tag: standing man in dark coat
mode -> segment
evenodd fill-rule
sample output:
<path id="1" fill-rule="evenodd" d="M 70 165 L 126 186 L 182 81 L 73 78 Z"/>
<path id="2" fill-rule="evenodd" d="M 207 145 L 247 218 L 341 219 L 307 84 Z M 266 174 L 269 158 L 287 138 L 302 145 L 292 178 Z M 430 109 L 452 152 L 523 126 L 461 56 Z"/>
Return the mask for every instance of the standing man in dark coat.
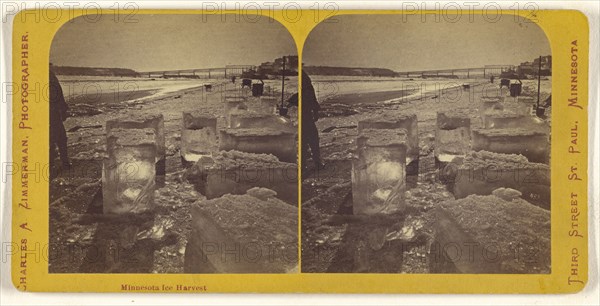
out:
<path id="1" fill-rule="evenodd" d="M 54 160 L 57 156 L 56 151 L 57 146 L 63 169 L 69 169 L 71 165 L 68 155 L 67 148 L 67 137 L 63 122 L 67 117 L 67 113 L 68 107 L 65 100 L 62 89 L 58 79 L 52 70 L 52 66 L 50 66 L 49 85 L 49 90 L 50 98 L 49 96 L 50 129 L 50 167 L 52 167 Z"/>
<path id="2" fill-rule="evenodd" d="M 302 73 L 302 107 L 301 112 L 302 116 L 301 120 L 302 128 L 302 139 L 301 143 L 302 155 L 302 166 L 306 169 L 306 160 L 308 156 L 308 149 L 310 148 L 312 159 L 315 165 L 316 169 L 322 169 L 324 165 L 321 160 L 319 135 L 317 127 L 315 123 L 319 118 L 319 112 L 320 108 L 311 79 L 303 70 Z"/>

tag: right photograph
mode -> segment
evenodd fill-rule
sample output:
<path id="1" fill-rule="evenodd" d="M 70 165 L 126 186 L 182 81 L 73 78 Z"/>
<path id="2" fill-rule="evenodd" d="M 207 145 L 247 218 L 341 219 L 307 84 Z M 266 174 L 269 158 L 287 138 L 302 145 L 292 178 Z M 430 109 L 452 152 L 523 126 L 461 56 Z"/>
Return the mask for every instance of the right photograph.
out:
<path id="1" fill-rule="evenodd" d="M 308 36 L 302 54 L 301 101 L 302 213 L 302 273 L 365 273 L 546 274 L 551 273 L 551 188 L 550 183 L 552 88 L 552 54 L 546 35 L 534 21 L 513 15 L 458 15 L 434 13 L 418 15 L 343 15 L 321 22 Z"/>

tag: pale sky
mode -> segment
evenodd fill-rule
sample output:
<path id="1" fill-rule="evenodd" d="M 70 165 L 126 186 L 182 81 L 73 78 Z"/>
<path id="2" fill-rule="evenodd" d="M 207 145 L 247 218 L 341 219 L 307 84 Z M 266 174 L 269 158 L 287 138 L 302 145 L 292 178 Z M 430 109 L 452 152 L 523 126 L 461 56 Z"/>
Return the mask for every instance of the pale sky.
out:
<path id="1" fill-rule="evenodd" d="M 525 61 L 531 61 L 541 55 L 551 55 L 550 47 L 544 32 L 535 24 L 520 19 L 515 21 L 514 16 L 504 15 L 496 23 L 488 22 L 480 15 L 475 15 L 472 23 L 465 13 L 456 23 L 447 22 L 442 18 L 440 22 L 435 22 L 435 16 L 429 15 L 424 23 L 420 16 L 384 15 L 355 15 L 335 16 L 337 22 L 319 24 L 310 34 L 304 46 L 303 61 L 304 65 L 327 66 L 362 67 L 388 68 L 397 71 L 480 67 L 497 64 L 518 64 Z"/>
<path id="2" fill-rule="evenodd" d="M 227 65 L 256 65 L 286 55 L 297 55 L 296 44 L 289 33 L 281 24 L 264 16 L 257 17 L 257 21 L 250 22 L 251 17 L 241 17 L 237 21 L 233 15 L 228 15 L 223 21 L 219 15 L 206 16 L 198 15 L 135 15 L 136 23 L 115 22 L 112 16 L 105 15 L 97 22 L 92 22 L 80 17 L 65 24 L 58 32 L 53 41 L 50 54 L 50 60 L 54 65 L 115 68 L 129 68 L 137 71 L 166 70 L 223 67 Z"/>

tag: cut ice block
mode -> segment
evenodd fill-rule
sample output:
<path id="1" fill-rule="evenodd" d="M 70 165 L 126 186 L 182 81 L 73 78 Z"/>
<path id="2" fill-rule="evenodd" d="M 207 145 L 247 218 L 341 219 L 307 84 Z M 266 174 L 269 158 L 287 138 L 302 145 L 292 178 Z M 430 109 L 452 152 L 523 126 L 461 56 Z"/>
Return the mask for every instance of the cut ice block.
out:
<path id="1" fill-rule="evenodd" d="M 533 127 L 537 125 L 543 124 L 543 121 L 537 122 L 533 116 L 525 115 L 523 111 L 513 109 L 512 111 L 496 110 L 490 111 L 485 113 L 483 117 L 484 127 L 489 129 L 490 128 L 524 128 Z"/>
<path id="2" fill-rule="evenodd" d="M 406 188 L 406 158 L 407 144 L 405 130 L 375 129 L 365 129 L 359 138 L 363 138 L 357 150 L 357 158 L 352 161 L 352 180 L 353 210 L 354 214 L 364 214 L 369 215 L 381 213 L 386 214 L 405 210 L 404 195 Z M 374 132 L 368 135 L 369 130 Z"/>
<path id="3" fill-rule="evenodd" d="M 481 102 L 482 106 L 481 109 L 482 113 L 483 113 L 490 110 L 497 109 L 501 109 L 502 99 L 499 97 L 482 97 Z"/>
<path id="4" fill-rule="evenodd" d="M 246 99 L 242 98 L 226 98 L 225 102 L 224 103 L 224 115 L 228 125 L 230 118 L 230 114 L 234 112 L 238 112 L 243 110 L 247 110 Z"/>
<path id="5" fill-rule="evenodd" d="M 230 121 L 229 128 L 263 128 L 282 129 L 292 131 L 296 130 L 295 129 L 292 122 L 287 118 L 281 116 L 273 115 L 267 115 L 253 112 L 245 111 L 239 111 L 230 113 Z"/>
<path id="6" fill-rule="evenodd" d="M 511 112 L 523 115 L 531 116 L 533 109 L 533 105 L 514 101 L 510 101 L 512 102 L 507 102 L 503 103 L 503 110 L 509 112 Z"/>
<path id="7" fill-rule="evenodd" d="M 363 129 L 405 129 L 407 132 L 406 146 L 407 144 L 407 164 L 410 164 L 414 160 L 418 160 L 419 156 L 419 144 L 418 133 L 417 118 L 416 114 L 410 113 L 402 114 L 395 117 L 390 116 L 380 117 L 375 117 L 359 121 L 358 124 L 359 135 Z"/>
<path id="8" fill-rule="evenodd" d="M 180 153 L 183 159 L 188 162 L 196 162 L 202 155 L 208 155 L 217 150 L 217 118 L 204 112 L 197 111 L 195 112 L 183 112 L 183 124 L 181 134 L 181 146 Z"/>
<path id="9" fill-rule="evenodd" d="M 522 198 L 532 203 L 545 209 L 550 209 L 550 169 L 548 165 L 530 162 L 523 156 L 519 155 L 495 153 L 483 151 L 472 152 L 465 156 L 462 162 L 456 165 L 453 191 L 456 198 L 463 198 L 472 194 L 483 195 L 490 195 L 495 190 L 502 187 L 515 189 L 522 193 Z"/>
<path id="10" fill-rule="evenodd" d="M 121 128 L 111 128 L 111 134 L 107 136 L 106 150 L 109 158 L 114 158 L 116 150 L 123 147 L 142 145 L 155 145 L 157 136 L 154 128 L 141 128 L 137 129 Z"/>
<path id="11" fill-rule="evenodd" d="M 503 129 L 474 129 L 472 134 L 473 138 L 472 147 L 473 151 L 487 151 L 499 153 L 514 154 L 520 154 L 526 157 L 530 162 L 547 163 L 549 158 L 550 149 L 549 142 L 549 137 L 547 133 L 543 131 L 519 128 L 507 128 Z"/>
<path id="12" fill-rule="evenodd" d="M 441 162 L 446 163 L 451 161 L 458 156 L 463 156 L 470 151 L 471 145 L 471 121 L 468 113 L 461 111 L 449 111 L 445 112 L 437 112 L 437 126 L 435 134 L 435 150 L 434 154 L 437 162 Z"/>
<path id="13" fill-rule="evenodd" d="M 536 104 L 537 100 L 537 97 L 527 96 L 522 96 L 524 95 L 517 97 L 518 104 L 519 103 L 525 104 L 528 105 L 532 105 Z"/>
<path id="14" fill-rule="evenodd" d="M 242 129 L 226 129 L 220 131 L 220 149 L 225 151 L 234 150 L 251 153 L 255 153 L 272 154 L 282 161 L 295 163 L 297 160 L 296 138 L 294 132 L 282 130 L 278 130 L 267 128 L 244 128 Z"/>
<path id="15" fill-rule="evenodd" d="M 429 252 L 430 271 L 434 273 L 448 273 L 479 274 L 491 273 L 504 274 L 549 274 L 551 270 L 551 226 L 550 212 L 535 206 L 522 199 L 506 200 L 492 195 L 488 196 L 471 195 L 467 198 L 442 202 L 435 211 L 435 222 L 433 228 L 434 235 Z"/>
<path id="16" fill-rule="evenodd" d="M 259 97 L 261 98 L 252 98 L 247 102 L 248 110 L 260 114 L 272 115 L 276 113 L 275 112 L 278 100 L 274 97 L 264 96 Z"/>
<path id="17" fill-rule="evenodd" d="M 113 135 L 108 137 L 107 142 L 108 157 L 103 164 L 102 180 L 103 196 L 103 213 L 113 213 L 117 214 L 128 213 L 138 213 L 152 209 L 155 184 L 156 170 L 155 166 L 156 154 L 156 148 L 153 129 L 113 129 Z"/>
<path id="18" fill-rule="evenodd" d="M 244 98 L 226 98 L 225 103 L 225 113 L 229 113 L 233 110 L 240 109 L 238 108 L 246 109 L 246 99 Z"/>
<path id="19" fill-rule="evenodd" d="M 298 264 L 298 209 L 275 198 L 261 199 L 247 194 L 245 195 L 225 195 L 220 198 L 199 201 L 194 204 L 191 210 L 191 231 L 189 235 L 184 258 L 184 273 L 291 273 Z"/>
<path id="20" fill-rule="evenodd" d="M 244 194 L 248 190 L 254 187 L 262 187 L 277 191 L 276 197 L 292 205 L 297 205 L 298 199 L 297 176 L 297 164 L 282 162 L 272 155 L 247 153 L 236 151 L 222 151 L 218 153 L 214 153 L 212 157 L 203 157 L 185 172 L 185 178 L 196 186 L 197 190 L 210 199 L 219 197 L 225 194 Z"/>
<path id="21" fill-rule="evenodd" d="M 514 104 L 518 104 L 520 109 L 523 113 L 528 115 L 535 116 L 535 111 L 537 103 L 537 97 L 527 96 L 519 96 Z"/>
<path id="22" fill-rule="evenodd" d="M 468 112 L 463 110 L 450 110 L 452 111 L 437 112 L 436 124 L 438 129 L 449 130 L 458 128 L 463 127 L 469 127 L 470 129 L 471 121 L 470 116 Z"/>
<path id="23" fill-rule="evenodd" d="M 228 127 L 231 119 L 231 114 L 237 112 L 248 111 L 248 107 L 246 104 L 246 99 L 242 98 L 229 98 L 225 99 L 225 120 Z"/>
<path id="24" fill-rule="evenodd" d="M 165 154 L 166 150 L 165 141 L 164 118 L 162 114 L 155 114 L 153 115 L 134 115 L 127 117 L 109 120 L 106 123 L 106 129 L 107 137 L 110 137 L 113 133 L 113 129 L 144 129 L 149 128 L 153 129 L 156 135 L 155 144 L 157 148 L 157 161 L 165 158 Z"/>
<path id="25" fill-rule="evenodd" d="M 406 129 L 400 128 L 387 129 L 379 128 L 365 128 L 360 131 L 358 135 L 356 140 L 357 150 L 361 149 L 369 144 L 373 144 L 376 140 L 378 134 L 382 134 L 390 137 L 389 141 L 394 142 L 398 142 L 406 144 L 407 135 L 408 133 Z"/>
<path id="26" fill-rule="evenodd" d="M 470 129 L 467 127 L 459 127 L 459 128 L 448 130 L 436 130 L 435 149 L 434 154 L 437 162 L 446 163 L 452 161 L 455 157 L 463 155 L 470 151 L 471 141 Z"/>

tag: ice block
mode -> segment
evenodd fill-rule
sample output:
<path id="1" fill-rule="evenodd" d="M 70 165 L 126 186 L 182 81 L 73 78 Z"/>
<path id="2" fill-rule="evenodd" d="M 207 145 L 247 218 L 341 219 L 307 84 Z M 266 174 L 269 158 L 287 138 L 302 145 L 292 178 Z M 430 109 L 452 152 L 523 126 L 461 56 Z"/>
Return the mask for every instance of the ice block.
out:
<path id="1" fill-rule="evenodd" d="M 259 98 L 255 98 L 251 99 L 248 103 L 248 109 L 253 112 L 261 114 L 272 115 L 276 113 L 275 111 L 279 100 L 276 97 L 262 96 Z"/>
<path id="2" fill-rule="evenodd" d="M 435 137 L 435 148 L 434 155 L 436 159 L 436 162 L 448 163 L 458 156 L 463 156 L 469 152 L 471 147 L 471 120 L 469 115 L 466 111 L 453 110 L 455 111 L 437 112 L 437 119 Z"/>
<path id="3" fill-rule="evenodd" d="M 297 205 L 298 201 L 297 174 L 297 164 L 282 162 L 272 155 L 247 153 L 236 151 L 220 151 L 211 157 L 205 156 L 201 158 L 191 167 L 185 173 L 184 177 L 189 181 L 194 184 L 198 191 L 210 199 L 219 197 L 225 194 L 244 194 L 248 190 L 254 187 L 262 187 L 271 189 L 277 193 L 276 197 L 292 205 Z"/>
<path id="4" fill-rule="evenodd" d="M 290 119 L 281 116 L 273 115 L 266 115 L 264 114 L 246 111 L 235 111 L 230 114 L 230 121 L 229 128 L 264 128 L 281 129 L 291 131 L 291 132 L 296 130 L 293 125 Z"/>
<path id="5" fill-rule="evenodd" d="M 106 123 L 106 129 L 107 137 L 111 137 L 113 129 L 144 129 L 149 128 L 153 129 L 156 135 L 155 139 L 157 148 L 157 160 L 164 159 L 166 150 L 165 141 L 164 118 L 162 114 L 155 114 L 153 115 L 134 115 L 127 117 L 109 120 Z"/>
<path id="6" fill-rule="evenodd" d="M 487 151 L 499 153 L 514 154 L 520 154 L 526 157 L 530 162 L 545 163 L 549 161 L 550 148 L 549 141 L 549 135 L 544 131 L 534 129 L 512 128 L 500 128 L 496 129 L 474 129 L 472 134 L 473 138 L 472 147 L 473 151 Z"/>
<path id="7" fill-rule="evenodd" d="M 217 118 L 214 116 L 201 111 L 197 111 L 193 112 L 183 112 L 180 153 L 182 158 L 187 162 L 196 162 L 202 155 L 208 155 L 217 150 Z"/>
<path id="8" fill-rule="evenodd" d="M 352 162 L 352 182 L 353 210 L 354 214 L 386 214 L 403 211 L 405 207 L 404 198 L 406 187 L 406 173 L 407 137 L 404 129 L 364 129 L 357 140 L 358 145 L 356 157 Z"/>
<path id="9" fill-rule="evenodd" d="M 456 176 L 454 179 L 454 185 L 453 192 L 456 198 L 463 198 L 472 194 L 483 195 L 490 195 L 495 190 L 502 187 L 515 189 L 521 192 L 523 199 L 544 209 L 550 209 L 550 169 L 548 165 L 530 162 L 522 155 L 495 153 L 483 151 L 468 153 L 461 162 L 456 165 Z"/>
<path id="10" fill-rule="evenodd" d="M 231 129 L 220 130 L 220 150 L 227 151 L 234 150 L 251 153 L 257 153 L 272 154 L 282 161 L 295 163 L 297 160 L 297 144 L 294 132 L 286 131 L 281 129 L 277 130 L 268 128 L 247 128 Z"/>
<path id="11" fill-rule="evenodd" d="M 199 201 L 194 204 L 191 210 L 192 218 L 190 232 L 184 258 L 184 273 L 292 273 L 297 270 L 298 260 L 298 209 L 275 198 L 264 198 L 247 195 L 225 195 L 219 198 Z"/>
<path id="12" fill-rule="evenodd" d="M 484 113 L 487 111 L 495 109 L 501 109 L 502 99 L 501 97 L 482 97 L 481 100 L 481 112 Z"/>
<path id="13" fill-rule="evenodd" d="M 417 118 L 416 114 L 409 112 L 396 115 L 385 115 L 362 120 L 358 122 L 358 130 L 359 135 L 363 129 L 405 129 L 407 133 L 407 138 L 406 142 L 407 146 L 406 165 L 406 172 L 408 179 L 409 187 L 415 187 L 417 182 L 419 171 L 419 144 Z"/>
<path id="14" fill-rule="evenodd" d="M 494 110 L 486 112 L 483 116 L 484 128 L 540 128 L 544 125 L 544 121 L 539 118 L 529 115 L 523 105 L 520 105 L 510 110 Z"/>
<path id="15" fill-rule="evenodd" d="M 246 109 L 246 99 L 241 97 L 234 97 L 230 98 L 226 98 L 225 101 L 225 112 L 228 113 L 235 109 L 242 108 Z"/>
<path id="16" fill-rule="evenodd" d="M 227 125 L 229 124 L 230 116 L 231 112 L 239 112 L 237 111 L 247 110 L 246 99 L 244 98 L 226 98 L 225 102 L 224 103 L 224 117 L 225 115 Z"/>
<path id="17" fill-rule="evenodd" d="M 507 200 L 493 195 L 485 196 L 472 195 L 467 198 L 442 202 L 435 211 L 434 238 L 429 251 L 430 272 L 434 273 L 495 274 L 549 274 L 551 270 L 551 249 L 550 212 L 535 206 L 522 199 Z"/>
<path id="18" fill-rule="evenodd" d="M 358 129 L 359 135 L 363 129 L 405 129 L 407 132 L 406 146 L 407 144 L 407 164 L 410 164 L 413 160 L 417 160 L 419 157 L 419 142 L 418 135 L 417 116 L 413 113 L 406 113 L 395 116 L 387 115 L 379 117 L 375 117 L 359 121 L 358 124 Z"/>
<path id="19" fill-rule="evenodd" d="M 519 103 L 520 103 L 528 105 L 533 105 L 537 103 L 537 97 L 520 95 L 522 96 L 517 97 L 518 104 Z"/>
<path id="20" fill-rule="evenodd" d="M 156 150 L 154 129 L 112 129 L 112 133 L 107 140 L 108 157 L 103 164 L 102 180 L 103 196 L 103 210 L 105 214 L 139 213 L 152 209 L 155 185 L 156 167 L 155 169 Z"/>
<path id="21" fill-rule="evenodd" d="M 149 128 L 153 129 L 156 135 L 155 138 L 155 146 L 157 147 L 156 154 L 156 170 L 158 175 L 164 175 L 166 170 L 165 168 L 166 156 L 165 130 L 164 127 L 164 118 L 162 114 L 152 114 L 150 115 L 135 115 L 109 120 L 106 123 L 106 129 L 107 137 L 110 137 L 113 133 L 113 129 L 144 129 Z"/>

